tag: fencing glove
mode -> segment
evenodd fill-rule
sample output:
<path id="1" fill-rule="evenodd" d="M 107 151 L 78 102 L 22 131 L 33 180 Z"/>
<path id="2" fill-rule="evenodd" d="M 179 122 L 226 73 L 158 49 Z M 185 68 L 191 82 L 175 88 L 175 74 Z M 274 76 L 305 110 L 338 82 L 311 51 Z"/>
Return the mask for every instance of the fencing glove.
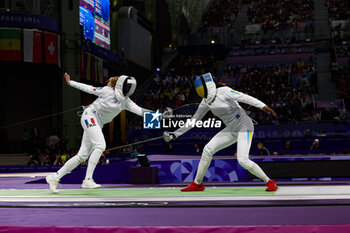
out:
<path id="1" fill-rule="evenodd" d="M 171 141 L 171 140 L 176 138 L 176 137 L 175 133 L 171 132 L 169 132 L 165 131 L 163 134 L 163 139 L 167 142 Z"/>

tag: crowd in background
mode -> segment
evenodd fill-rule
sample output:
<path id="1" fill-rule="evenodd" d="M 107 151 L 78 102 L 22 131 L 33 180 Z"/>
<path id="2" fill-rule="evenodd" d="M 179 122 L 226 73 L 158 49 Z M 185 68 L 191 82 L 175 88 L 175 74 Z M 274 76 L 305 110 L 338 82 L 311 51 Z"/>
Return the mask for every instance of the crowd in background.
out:
<path id="1" fill-rule="evenodd" d="M 60 134 L 56 130 L 44 140 L 38 132 L 37 128 L 32 128 L 30 131 L 24 128 L 21 134 L 21 144 L 20 144 L 22 152 L 29 155 L 28 158 L 27 165 L 32 166 L 51 166 L 49 165 L 57 166 L 61 166 L 65 164 L 70 158 L 76 155 L 78 151 L 75 147 L 67 151 L 65 143 L 58 135 Z M 103 154 L 100 159 L 99 164 L 106 164 L 105 154 Z M 81 164 L 85 164 L 88 162 L 86 161 Z"/>
<path id="2" fill-rule="evenodd" d="M 41 136 L 37 128 L 32 128 L 30 131 L 24 128 L 21 134 L 21 144 L 23 152 L 29 154 L 29 157 L 27 165 L 40 165 L 44 166 L 49 165 L 63 165 L 69 158 L 77 153 L 76 149 L 66 150 L 64 143 L 60 138 L 56 130 L 44 140 Z"/>
<path id="3" fill-rule="evenodd" d="M 227 26 L 231 27 L 241 7 L 238 0 L 215 0 L 210 6 L 209 10 L 202 16 L 202 20 L 201 23 L 200 28 L 211 27 L 216 27 Z"/>
<path id="4" fill-rule="evenodd" d="M 337 44 L 336 42 L 334 50 L 337 57 L 350 57 L 350 44 Z"/>
<path id="5" fill-rule="evenodd" d="M 350 17 L 350 3 L 349 1 L 339 0 L 326 0 L 326 4 L 328 8 L 329 19 L 330 21 L 335 20 L 342 20 L 349 19 Z"/>
<path id="6" fill-rule="evenodd" d="M 350 108 L 350 71 L 349 66 L 350 64 L 346 65 L 341 65 L 339 64 L 337 59 L 342 56 L 339 56 L 339 53 L 341 53 L 345 56 L 350 56 L 350 54 L 346 54 L 345 52 L 340 51 L 339 46 L 335 48 L 331 45 L 331 61 L 332 81 L 335 82 L 337 90 L 337 99 L 344 99 L 345 106 L 346 110 Z"/>
<path id="7" fill-rule="evenodd" d="M 331 78 L 333 82 L 335 82 L 337 90 L 337 99 L 344 99 L 345 109 L 349 109 L 350 107 L 350 45 L 349 46 L 350 38 L 350 32 L 349 25 L 343 25 L 339 24 L 339 25 L 332 28 L 332 39 L 330 47 L 330 53 L 332 77 Z M 335 20 L 350 20 L 350 1 L 334 0 L 326 0 L 326 4 L 328 8 L 328 15 L 330 23 Z"/>
<path id="8" fill-rule="evenodd" d="M 338 69 L 335 75 L 335 79 L 337 87 L 337 98 L 340 99 L 344 99 L 346 109 L 350 109 L 350 72 L 349 68 L 343 68 L 345 67 Z"/>
<path id="9" fill-rule="evenodd" d="M 187 103 L 194 89 L 194 80 L 198 74 L 209 72 L 209 71 L 214 69 L 217 62 L 213 56 L 205 56 L 198 54 L 179 54 L 170 64 L 166 73 L 162 75 L 159 71 L 153 75 L 151 86 L 146 92 L 139 96 L 138 103 L 142 106 L 152 109 L 163 109 L 166 107 L 176 108 Z"/>
<path id="10" fill-rule="evenodd" d="M 153 77 L 151 86 L 146 93 L 143 93 L 143 95 L 139 100 L 140 105 L 146 108 L 153 109 L 163 109 L 166 107 L 177 107 L 182 105 L 188 102 L 189 97 L 193 87 L 193 75 L 182 75 L 174 74 L 170 71 L 165 74 L 167 75 L 162 75 L 158 73 L 154 74 Z"/>
<path id="11" fill-rule="evenodd" d="M 314 13 L 313 2 L 312 0 L 301 1 L 299 0 L 283 0 L 285 1 L 277 0 L 253 0 L 247 12 L 250 25 L 251 24 L 263 24 L 263 29 L 265 30 L 291 28 L 296 28 L 298 22 L 304 22 L 302 23 L 312 22 Z"/>
<path id="12" fill-rule="evenodd" d="M 216 69 L 218 65 L 218 62 L 212 54 L 208 56 L 203 55 L 198 53 L 182 53 L 184 54 L 179 54 L 170 64 L 168 69 L 172 72 L 181 75 L 196 74 L 210 70 Z"/>
<path id="13" fill-rule="evenodd" d="M 304 43 L 302 44 L 277 44 L 259 45 L 249 46 L 242 44 L 239 46 L 233 46 L 230 51 L 229 54 L 231 56 L 239 56 L 260 55 L 265 55 L 284 54 L 288 54 L 309 53 L 314 53 L 314 47 L 313 43 Z"/>
<path id="14" fill-rule="evenodd" d="M 225 72 L 231 75 L 238 75 L 240 79 L 238 89 L 240 91 L 255 97 L 262 101 L 274 109 L 278 116 L 278 123 L 297 123 L 304 120 L 312 120 L 314 108 L 313 88 L 308 80 L 304 78 L 300 78 L 297 82 L 295 86 L 291 86 L 290 73 L 298 73 L 307 72 L 311 69 L 313 69 L 313 64 L 299 61 L 297 64 L 292 64 L 291 66 L 284 64 L 280 64 L 264 67 L 252 67 L 248 68 L 245 66 L 240 64 L 234 68 L 227 66 Z M 250 112 L 252 118 L 253 118 L 262 124 L 267 124 L 276 123 L 276 119 L 257 110 L 248 105 L 244 107 Z"/>

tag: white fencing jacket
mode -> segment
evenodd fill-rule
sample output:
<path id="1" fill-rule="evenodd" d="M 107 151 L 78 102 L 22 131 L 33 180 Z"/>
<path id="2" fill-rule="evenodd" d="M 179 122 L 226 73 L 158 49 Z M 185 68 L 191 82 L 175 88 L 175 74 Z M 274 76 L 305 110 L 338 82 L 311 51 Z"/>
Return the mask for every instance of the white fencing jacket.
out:
<path id="1" fill-rule="evenodd" d="M 191 120 L 201 120 L 206 114 L 210 109 L 214 115 L 223 121 L 224 124 L 232 129 L 232 131 L 239 131 L 242 125 L 248 121 L 251 126 L 251 119 L 246 113 L 242 107 L 237 103 L 239 102 L 251 105 L 260 109 L 267 105 L 255 98 L 243 93 L 236 91 L 226 86 L 224 87 L 217 88 L 215 98 L 211 104 L 209 104 L 203 99 L 199 105 L 198 109 L 192 117 Z M 193 127 L 181 127 L 173 133 L 178 137 L 185 133 Z"/>
<path id="2" fill-rule="evenodd" d="M 141 108 L 128 97 L 121 103 L 119 103 L 115 95 L 114 88 L 108 86 L 100 87 L 95 87 L 85 84 L 70 80 L 69 85 L 84 92 L 98 96 L 98 98 L 84 111 L 89 111 L 95 115 L 99 124 L 101 127 L 105 124 L 111 121 L 123 110 L 127 110 L 136 114 L 143 117 L 143 111 L 149 111 L 149 110 Z"/>

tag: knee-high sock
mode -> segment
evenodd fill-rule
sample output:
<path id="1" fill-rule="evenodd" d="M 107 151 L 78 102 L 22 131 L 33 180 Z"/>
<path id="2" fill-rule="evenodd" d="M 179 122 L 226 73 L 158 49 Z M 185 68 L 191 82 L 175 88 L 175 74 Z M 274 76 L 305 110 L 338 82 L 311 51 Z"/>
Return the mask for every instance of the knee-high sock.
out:
<path id="1" fill-rule="evenodd" d="M 244 131 L 238 132 L 238 138 L 237 143 L 238 141 L 237 148 L 237 159 L 240 165 L 246 169 L 252 174 L 263 180 L 266 183 L 269 179 L 265 173 L 260 167 L 259 165 L 249 159 L 249 152 L 253 135 L 253 131 L 251 130 L 246 130 L 248 131 Z"/>
<path id="2" fill-rule="evenodd" d="M 197 175 L 196 173 L 195 183 L 199 184 L 203 182 L 203 179 L 206 172 L 212 160 L 212 156 L 218 151 L 231 145 L 236 142 L 236 135 L 234 135 L 230 133 L 228 128 L 226 128 L 220 132 L 212 138 L 209 142 L 203 149 L 203 150 L 200 162 L 198 166 Z"/>
<path id="3" fill-rule="evenodd" d="M 253 164 L 252 164 L 250 169 L 248 169 L 249 172 L 261 179 L 266 183 L 270 180 L 268 176 L 265 173 L 260 167 L 260 166 L 256 164 L 256 163 L 252 161 Z"/>
<path id="4" fill-rule="evenodd" d="M 249 171 L 252 174 L 261 179 L 266 183 L 269 181 L 269 178 L 265 173 L 260 167 L 259 165 L 258 165 L 254 162 L 247 158 L 243 158 L 245 159 L 238 159 L 238 161 L 242 167 L 243 167 Z"/>
<path id="5" fill-rule="evenodd" d="M 99 148 L 95 148 L 91 155 L 90 156 L 86 173 L 85 179 L 92 179 L 93 173 L 97 164 L 98 164 L 100 158 L 103 152 L 103 150 Z"/>
<path id="6" fill-rule="evenodd" d="M 203 155 L 199 163 L 198 168 L 195 179 L 195 183 L 199 184 L 203 182 L 203 179 L 206 172 L 211 162 L 211 156 L 210 159 L 206 158 L 203 158 Z"/>
<path id="7" fill-rule="evenodd" d="M 60 179 L 65 175 L 74 169 L 82 162 L 83 162 L 81 158 L 77 155 L 67 161 L 64 165 L 64 166 L 60 168 L 57 172 L 57 178 Z"/>

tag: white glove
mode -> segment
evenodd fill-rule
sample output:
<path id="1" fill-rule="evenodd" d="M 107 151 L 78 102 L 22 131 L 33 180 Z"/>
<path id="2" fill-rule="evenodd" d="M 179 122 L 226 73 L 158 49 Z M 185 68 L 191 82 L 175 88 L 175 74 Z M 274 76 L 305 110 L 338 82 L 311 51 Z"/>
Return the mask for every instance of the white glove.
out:
<path id="1" fill-rule="evenodd" d="M 162 118 L 166 119 L 167 118 L 168 118 L 173 115 L 173 111 L 170 107 L 166 107 L 163 113 L 162 114 Z"/>
<path id="2" fill-rule="evenodd" d="M 176 137 L 175 133 L 171 132 L 169 132 L 165 131 L 163 134 L 163 139 L 167 142 L 171 141 L 171 140 L 176 138 Z"/>

